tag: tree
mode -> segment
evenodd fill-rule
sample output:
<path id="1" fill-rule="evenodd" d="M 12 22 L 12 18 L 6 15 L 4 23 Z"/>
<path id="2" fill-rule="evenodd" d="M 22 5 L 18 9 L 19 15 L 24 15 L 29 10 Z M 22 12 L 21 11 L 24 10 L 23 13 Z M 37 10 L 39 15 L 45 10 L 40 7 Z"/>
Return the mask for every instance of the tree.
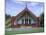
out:
<path id="1" fill-rule="evenodd" d="M 7 28 L 11 27 L 11 16 L 7 14 L 5 14 L 5 27 Z"/>
<path id="2" fill-rule="evenodd" d="M 44 27 L 44 13 L 42 13 L 41 16 L 40 23 L 41 27 Z"/>
<path id="3" fill-rule="evenodd" d="M 11 16 L 6 14 L 5 15 L 5 20 L 9 19 L 10 17 L 11 19 Z"/>

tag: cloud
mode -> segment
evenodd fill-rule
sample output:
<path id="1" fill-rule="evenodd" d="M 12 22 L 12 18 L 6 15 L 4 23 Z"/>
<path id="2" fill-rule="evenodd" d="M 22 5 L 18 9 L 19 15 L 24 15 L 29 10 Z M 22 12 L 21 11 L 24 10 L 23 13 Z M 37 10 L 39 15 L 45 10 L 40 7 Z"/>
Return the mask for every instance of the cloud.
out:
<path id="1" fill-rule="evenodd" d="M 34 2 L 36 3 L 32 2 L 30 3 L 29 1 L 28 3 L 26 2 L 16 2 L 16 0 L 7 0 L 6 5 L 6 13 L 12 15 L 10 16 L 15 16 L 21 12 L 25 7 L 25 4 L 27 3 L 29 10 L 33 12 L 36 16 L 39 16 L 43 11 L 43 3 L 38 3 Z M 39 14 L 39 12 L 40 12 L 40 13 Z"/>

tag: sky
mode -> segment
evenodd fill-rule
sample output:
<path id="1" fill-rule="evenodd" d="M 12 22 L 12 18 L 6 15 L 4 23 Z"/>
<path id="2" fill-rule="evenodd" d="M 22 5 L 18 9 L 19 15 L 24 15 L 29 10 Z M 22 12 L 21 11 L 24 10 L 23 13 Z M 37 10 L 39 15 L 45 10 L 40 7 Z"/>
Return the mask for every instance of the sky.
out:
<path id="1" fill-rule="evenodd" d="M 6 0 L 6 14 L 13 16 L 15 16 L 21 12 L 25 9 L 27 3 L 27 7 L 35 16 L 39 17 L 44 11 L 44 3 L 42 2 L 18 2 L 15 0 Z"/>

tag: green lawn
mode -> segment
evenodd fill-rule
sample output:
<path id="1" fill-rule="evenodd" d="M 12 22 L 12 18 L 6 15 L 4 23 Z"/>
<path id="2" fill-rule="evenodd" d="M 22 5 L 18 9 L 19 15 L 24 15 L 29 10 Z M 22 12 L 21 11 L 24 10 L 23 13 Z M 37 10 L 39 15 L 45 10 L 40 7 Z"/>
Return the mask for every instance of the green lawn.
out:
<path id="1" fill-rule="evenodd" d="M 42 28 L 32 28 L 29 30 L 16 30 L 12 29 L 12 31 L 5 31 L 5 35 L 9 35 L 18 34 L 30 33 L 35 33 L 44 32 L 44 29 Z"/>

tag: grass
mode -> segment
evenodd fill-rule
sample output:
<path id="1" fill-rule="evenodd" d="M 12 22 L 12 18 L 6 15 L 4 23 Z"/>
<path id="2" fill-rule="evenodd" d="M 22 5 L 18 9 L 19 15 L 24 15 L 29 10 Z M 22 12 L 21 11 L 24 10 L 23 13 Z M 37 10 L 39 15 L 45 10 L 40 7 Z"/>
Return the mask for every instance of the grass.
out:
<path id="1" fill-rule="evenodd" d="M 12 29 L 12 31 L 5 31 L 5 35 L 9 35 L 16 34 L 20 34 L 31 33 L 35 33 L 44 32 L 44 29 L 42 28 L 33 28 L 29 30 L 16 30 Z"/>

